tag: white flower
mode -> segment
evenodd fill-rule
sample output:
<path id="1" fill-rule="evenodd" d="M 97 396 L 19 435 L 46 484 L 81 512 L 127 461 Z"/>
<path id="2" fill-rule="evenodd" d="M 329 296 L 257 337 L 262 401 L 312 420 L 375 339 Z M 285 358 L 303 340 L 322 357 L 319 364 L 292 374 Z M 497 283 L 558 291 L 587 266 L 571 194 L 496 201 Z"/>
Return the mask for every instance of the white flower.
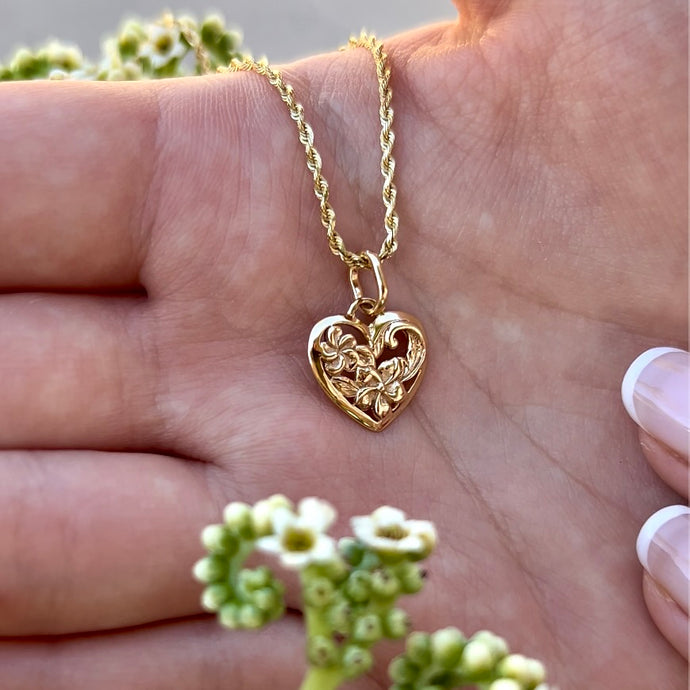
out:
<path id="1" fill-rule="evenodd" d="M 179 29 L 172 27 L 168 27 L 155 24 L 148 27 L 147 39 L 142 45 L 139 52 L 140 57 L 148 57 L 154 69 L 158 69 L 167 65 L 175 59 L 184 57 L 187 52 L 187 48 L 180 39 L 180 34 Z"/>
<path id="2" fill-rule="evenodd" d="M 351 519 L 351 523 L 355 536 L 362 542 L 373 550 L 386 553 L 401 553 L 425 556 L 431 553 L 436 543 L 436 531 L 432 522 L 420 520 L 407 520 L 405 515 L 401 510 L 387 506 L 382 506 L 374 511 L 370 516 L 356 516 Z"/>
<path id="3" fill-rule="evenodd" d="M 278 507 L 270 514 L 274 534 L 257 539 L 256 545 L 260 550 L 279 555 L 282 563 L 286 568 L 301 569 L 312 563 L 321 563 L 334 560 L 337 556 L 335 541 L 324 533 L 334 521 L 336 516 L 334 508 L 328 502 L 315 498 L 306 498 L 299 502 L 297 514 L 286 507 Z"/>

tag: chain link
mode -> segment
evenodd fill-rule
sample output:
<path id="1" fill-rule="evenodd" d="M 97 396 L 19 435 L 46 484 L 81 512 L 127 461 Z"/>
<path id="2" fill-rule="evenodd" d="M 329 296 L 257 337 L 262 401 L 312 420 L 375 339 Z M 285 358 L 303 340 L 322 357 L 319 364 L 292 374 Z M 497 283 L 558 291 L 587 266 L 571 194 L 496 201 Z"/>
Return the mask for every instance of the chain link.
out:
<path id="1" fill-rule="evenodd" d="M 313 130 L 305 119 L 303 106 L 296 100 L 292 86 L 284 81 L 281 72 L 270 67 L 265 60 L 256 61 L 250 57 L 242 60 L 233 60 L 227 68 L 219 68 L 221 72 L 253 71 L 267 78 L 268 82 L 278 91 L 298 129 L 299 140 L 305 148 L 307 166 L 314 179 L 314 193 L 320 205 L 321 222 L 326 232 L 330 248 L 350 269 L 372 269 L 366 251 L 355 253 L 348 250 L 342 238 L 336 231 L 336 215 L 329 201 L 329 185 L 322 173 L 322 160 L 314 144 Z M 390 71 L 382 43 L 373 36 L 362 33 L 359 37 L 350 39 L 348 46 L 352 48 L 367 48 L 371 53 L 375 62 L 380 103 L 379 116 L 381 125 L 380 144 L 382 153 L 380 169 L 384 180 L 382 198 L 386 210 L 384 221 L 386 236 L 377 255 L 381 262 L 388 258 L 397 250 L 398 216 L 395 208 L 396 198 L 396 188 L 393 182 L 395 163 L 392 153 L 395 138 L 392 128 L 393 121 L 392 92 L 390 85 Z"/>

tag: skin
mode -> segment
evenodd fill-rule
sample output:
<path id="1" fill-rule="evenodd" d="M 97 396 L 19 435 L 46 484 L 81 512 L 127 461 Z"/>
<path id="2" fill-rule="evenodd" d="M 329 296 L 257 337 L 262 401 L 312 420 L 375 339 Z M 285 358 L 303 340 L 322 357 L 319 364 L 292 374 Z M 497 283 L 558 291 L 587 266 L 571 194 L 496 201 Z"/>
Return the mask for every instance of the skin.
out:
<path id="1" fill-rule="evenodd" d="M 201 554 L 197 533 L 231 500 L 253 501 L 279 491 L 296 498 L 315 494 L 334 502 L 343 516 L 367 513 L 384 502 L 436 523 L 442 544 L 429 562 L 428 588 L 407 604 L 418 630 L 456 624 L 468 633 L 487 626 L 505 635 L 514 649 L 543 659 L 560 688 L 685 688 L 685 663 L 656 629 L 645 607 L 633 540 L 647 515 L 680 498 L 650 470 L 619 400 L 619 380 L 636 354 L 656 344 L 684 346 L 687 326 L 686 9 L 681 1 L 462 2 L 460 22 L 429 27 L 385 41 L 393 67 L 400 250 L 384 267 L 390 288 L 389 308 L 412 312 L 428 330 L 429 363 L 425 380 L 409 409 L 380 436 L 359 428 L 332 406 L 312 379 L 304 352 L 312 323 L 349 307 L 345 268 L 327 249 L 297 133 L 276 93 L 255 74 L 225 75 L 153 84 L 10 84 L 0 93 L 0 382 L 0 686 L 8 690 L 297 687 L 303 668 L 298 613 L 256 634 L 224 632 L 201 613 L 190 567 Z M 316 57 L 284 68 L 314 128 L 341 233 L 350 248 L 376 248 L 382 237 L 375 84 L 369 55 L 358 51 Z M 385 688 L 385 660 L 353 689 Z"/>

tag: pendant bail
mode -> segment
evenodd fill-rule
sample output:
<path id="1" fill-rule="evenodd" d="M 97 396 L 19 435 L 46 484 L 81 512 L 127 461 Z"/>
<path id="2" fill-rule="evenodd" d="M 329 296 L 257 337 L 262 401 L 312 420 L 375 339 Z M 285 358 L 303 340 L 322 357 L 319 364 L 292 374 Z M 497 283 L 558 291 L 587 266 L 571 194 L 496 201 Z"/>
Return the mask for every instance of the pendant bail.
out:
<path id="1" fill-rule="evenodd" d="M 368 265 L 365 268 L 373 272 L 376 284 L 378 294 L 376 298 L 365 297 L 359 278 L 359 269 L 355 267 L 349 268 L 349 279 L 355 299 L 350 309 L 351 312 L 357 308 L 361 308 L 363 312 L 370 316 L 374 316 L 384 312 L 388 292 L 387 285 L 384 277 L 380 260 L 378 256 L 369 250 L 366 250 L 360 255 L 366 259 Z"/>

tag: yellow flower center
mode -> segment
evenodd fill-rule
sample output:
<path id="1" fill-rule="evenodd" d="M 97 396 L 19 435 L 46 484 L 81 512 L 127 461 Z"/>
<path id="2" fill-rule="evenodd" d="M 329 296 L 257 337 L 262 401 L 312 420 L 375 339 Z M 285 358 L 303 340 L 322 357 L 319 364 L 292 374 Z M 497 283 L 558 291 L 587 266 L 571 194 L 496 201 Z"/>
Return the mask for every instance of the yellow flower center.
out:
<path id="1" fill-rule="evenodd" d="M 157 50 L 161 53 L 166 53 L 171 49 L 173 44 L 173 40 L 171 36 L 167 34 L 163 34 L 156 40 L 155 45 Z"/>
<path id="2" fill-rule="evenodd" d="M 376 532 L 377 536 L 393 540 L 401 540 L 408 536 L 408 532 L 400 525 L 389 525 L 384 527 L 379 527 Z"/>
<path id="3" fill-rule="evenodd" d="M 295 552 L 303 552 L 311 550 L 315 544 L 315 540 L 313 532 L 307 529 L 295 527 L 290 527 L 284 532 L 282 542 L 286 551 Z"/>

